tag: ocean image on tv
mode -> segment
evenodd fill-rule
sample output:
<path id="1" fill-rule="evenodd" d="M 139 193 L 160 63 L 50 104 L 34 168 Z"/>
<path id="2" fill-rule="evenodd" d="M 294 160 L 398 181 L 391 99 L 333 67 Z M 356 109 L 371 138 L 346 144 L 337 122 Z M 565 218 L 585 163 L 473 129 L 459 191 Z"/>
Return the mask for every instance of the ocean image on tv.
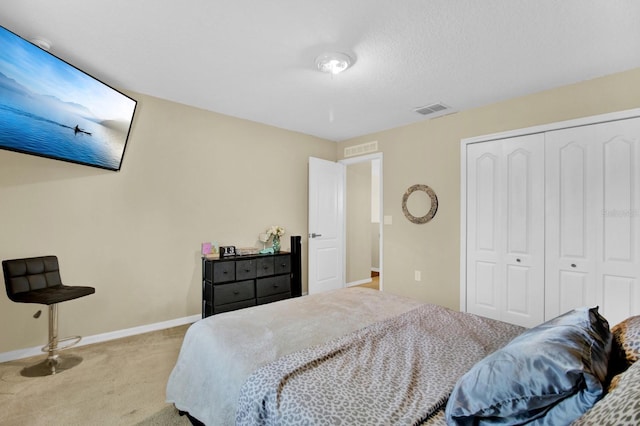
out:
<path id="1" fill-rule="evenodd" d="M 119 171 L 136 104 L 132 99 L 35 46 L 0 26 L 0 148 L 74 162 Z"/>

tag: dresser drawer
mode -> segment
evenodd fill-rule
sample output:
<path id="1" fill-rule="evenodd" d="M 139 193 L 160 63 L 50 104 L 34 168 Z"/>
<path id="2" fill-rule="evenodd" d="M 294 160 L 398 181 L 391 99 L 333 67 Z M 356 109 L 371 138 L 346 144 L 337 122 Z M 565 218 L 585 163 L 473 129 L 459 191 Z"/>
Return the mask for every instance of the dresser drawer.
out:
<path id="1" fill-rule="evenodd" d="M 290 292 L 286 292 L 284 293 L 280 293 L 264 297 L 260 297 L 256 300 L 258 305 L 275 302 L 280 300 L 284 300 L 290 298 L 291 298 L 291 296 Z"/>
<path id="2" fill-rule="evenodd" d="M 256 277 L 256 266 L 257 262 L 253 258 L 248 260 L 240 260 L 235 262 L 236 265 L 235 270 L 236 276 L 236 280 L 243 280 L 252 279 Z"/>
<path id="3" fill-rule="evenodd" d="M 236 280 L 235 279 L 235 261 L 225 261 L 223 262 L 211 262 L 213 271 L 213 283 L 222 283 Z"/>
<path id="4" fill-rule="evenodd" d="M 256 280 L 256 289 L 257 297 L 259 298 L 281 293 L 290 293 L 291 284 L 290 275 L 282 275 L 273 277 L 263 278 Z"/>
<path id="5" fill-rule="evenodd" d="M 257 277 L 260 277 L 274 275 L 274 256 L 270 256 L 266 257 L 257 259 Z"/>
<path id="6" fill-rule="evenodd" d="M 243 308 L 251 307 L 256 305 L 256 299 L 249 299 L 243 301 L 225 304 L 223 305 L 217 305 L 213 307 L 213 314 L 217 314 L 219 313 L 232 311 Z"/>
<path id="7" fill-rule="evenodd" d="M 213 302 L 214 306 L 226 304 L 255 298 L 254 284 L 253 280 L 236 282 L 229 284 L 217 285 L 213 286 L 214 297 Z"/>
<path id="8" fill-rule="evenodd" d="M 274 266 L 274 274 L 282 274 L 291 272 L 291 255 L 281 255 L 275 257 L 274 260 L 275 265 Z"/>

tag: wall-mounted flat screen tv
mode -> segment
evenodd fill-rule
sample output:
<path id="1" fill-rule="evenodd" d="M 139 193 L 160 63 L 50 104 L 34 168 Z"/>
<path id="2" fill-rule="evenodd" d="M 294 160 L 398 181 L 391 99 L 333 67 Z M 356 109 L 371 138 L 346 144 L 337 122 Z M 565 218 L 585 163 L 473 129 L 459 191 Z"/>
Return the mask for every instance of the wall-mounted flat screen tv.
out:
<path id="1" fill-rule="evenodd" d="M 0 148 L 13 151 L 66 161 L 115 171 L 120 170 L 136 107 L 136 101 L 53 55 L 0 26 Z"/>

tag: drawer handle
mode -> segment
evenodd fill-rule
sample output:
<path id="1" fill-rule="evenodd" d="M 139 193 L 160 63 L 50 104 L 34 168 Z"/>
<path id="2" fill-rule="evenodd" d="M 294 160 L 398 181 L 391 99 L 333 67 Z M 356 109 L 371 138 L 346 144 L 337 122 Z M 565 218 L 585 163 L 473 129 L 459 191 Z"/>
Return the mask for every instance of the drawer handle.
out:
<path id="1" fill-rule="evenodd" d="M 273 285 L 273 288 L 277 288 L 280 286 L 278 285 Z"/>
<path id="2" fill-rule="evenodd" d="M 281 266 L 281 267 L 285 267 L 288 265 L 286 263 L 282 263 Z"/>
<path id="3" fill-rule="evenodd" d="M 245 269 L 245 272 L 248 272 L 246 273 L 250 272 L 250 269 Z"/>
<path id="4" fill-rule="evenodd" d="M 225 276 L 228 272 L 227 271 L 223 271 L 223 273 Z"/>
<path id="5" fill-rule="evenodd" d="M 522 260 L 518 258 L 517 257 L 516 262 L 520 263 L 521 261 Z"/>
<path id="6" fill-rule="evenodd" d="M 571 264 L 572 269 L 573 268 L 576 268 L 577 265 L 575 264 Z"/>
<path id="7" fill-rule="evenodd" d="M 234 296 L 235 295 L 239 295 L 239 291 L 233 291 Z"/>

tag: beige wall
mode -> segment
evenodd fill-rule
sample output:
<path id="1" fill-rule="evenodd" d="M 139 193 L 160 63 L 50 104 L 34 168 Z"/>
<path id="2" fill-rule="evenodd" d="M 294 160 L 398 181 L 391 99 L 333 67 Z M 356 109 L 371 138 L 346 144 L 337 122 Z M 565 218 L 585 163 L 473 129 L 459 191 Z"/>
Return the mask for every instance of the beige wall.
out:
<path id="1" fill-rule="evenodd" d="M 308 156 L 336 160 L 336 143 L 132 93 L 139 104 L 121 172 L 113 172 L 0 150 L 0 259 L 56 254 L 60 258 L 63 281 L 70 284 L 95 286 L 97 294 L 60 305 L 60 335 L 80 334 L 87 336 L 199 314 L 201 310 L 201 285 L 200 242 L 212 240 L 239 246 L 260 246 L 257 235 L 272 224 L 286 227 L 283 249 L 289 249 L 289 235 L 303 235 L 303 270 L 306 271 L 307 196 Z M 47 331 L 47 316 L 44 306 L 14 303 L 0 296 L 0 353 L 45 344 Z M 45 313 L 38 320 L 31 317 L 39 308 Z"/>
<path id="2" fill-rule="evenodd" d="M 371 248 L 372 244 L 371 231 L 371 161 L 347 165 L 346 170 L 347 181 L 346 192 L 347 196 L 346 207 L 346 284 L 360 282 L 371 278 Z"/>
<path id="3" fill-rule="evenodd" d="M 476 109 L 352 139 L 338 144 L 338 154 L 342 155 L 344 147 L 377 140 L 384 156 L 383 167 L 383 215 L 392 216 L 393 223 L 384 227 L 384 256 L 383 275 L 385 291 L 413 297 L 455 309 L 459 309 L 460 173 L 460 140 L 464 138 L 610 112 L 640 107 L 640 68 L 634 70 L 507 101 Z M 439 199 L 439 210 L 431 222 L 421 225 L 412 224 L 404 218 L 401 208 L 402 196 L 408 187 L 417 183 L 431 185 Z M 422 271 L 422 282 L 414 281 L 414 270 Z"/>

